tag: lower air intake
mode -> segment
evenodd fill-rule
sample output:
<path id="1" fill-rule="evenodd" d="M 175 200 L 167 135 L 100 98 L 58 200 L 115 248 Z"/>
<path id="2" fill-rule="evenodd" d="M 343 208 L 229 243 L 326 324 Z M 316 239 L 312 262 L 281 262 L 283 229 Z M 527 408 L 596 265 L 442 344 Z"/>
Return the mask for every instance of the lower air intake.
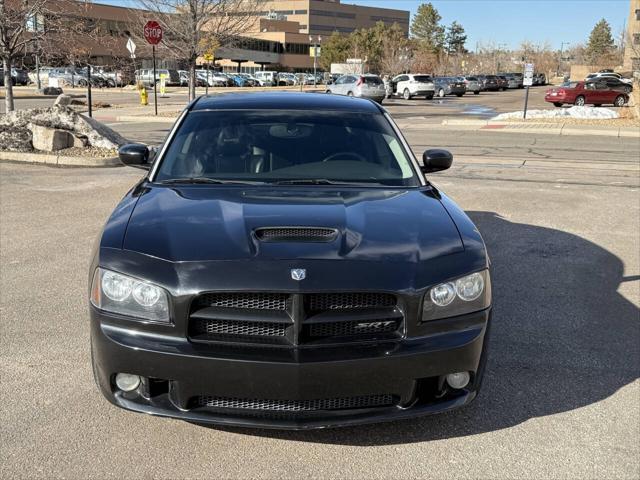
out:
<path id="1" fill-rule="evenodd" d="M 390 394 L 378 394 L 374 395 L 308 400 L 281 400 L 247 399 L 228 397 L 209 396 L 205 395 L 196 397 L 194 403 L 196 407 L 205 407 L 219 409 L 232 409 L 277 412 L 304 412 L 328 410 L 336 410 L 366 408 L 389 406 L 394 405 L 394 397 Z"/>

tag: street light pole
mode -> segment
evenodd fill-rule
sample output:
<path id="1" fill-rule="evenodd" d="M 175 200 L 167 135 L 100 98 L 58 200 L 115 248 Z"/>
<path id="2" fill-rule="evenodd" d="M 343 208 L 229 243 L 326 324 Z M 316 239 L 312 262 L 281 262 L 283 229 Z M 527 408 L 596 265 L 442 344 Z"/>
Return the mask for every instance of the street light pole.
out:
<path id="1" fill-rule="evenodd" d="M 561 42 L 560 54 L 559 55 L 558 64 L 556 74 L 558 77 L 560 72 L 562 59 L 563 47 L 566 43 L 568 45 L 571 43 L 569 42 L 563 42 L 565 41 Z"/>
<path id="2" fill-rule="evenodd" d="M 314 38 L 311 34 L 309 38 L 310 43 L 313 48 L 313 58 L 314 80 L 314 87 L 318 86 L 317 85 L 317 61 L 318 47 L 321 42 L 322 38 L 321 36 L 317 36 L 317 43 Z"/>

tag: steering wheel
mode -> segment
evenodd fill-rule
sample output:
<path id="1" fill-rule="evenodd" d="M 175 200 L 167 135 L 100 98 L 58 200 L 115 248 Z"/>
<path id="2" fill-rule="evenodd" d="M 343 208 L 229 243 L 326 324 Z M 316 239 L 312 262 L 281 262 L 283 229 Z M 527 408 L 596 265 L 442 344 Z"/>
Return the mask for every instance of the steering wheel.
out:
<path id="1" fill-rule="evenodd" d="M 353 152 L 346 151 L 344 152 L 338 152 L 330 155 L 321 161 L 324 162 L 335 160 L 344 160 L 344 157 L 348 158 L 352 158 L 362 162 L 367 162 L 368 160 L 360 154 Z"/>

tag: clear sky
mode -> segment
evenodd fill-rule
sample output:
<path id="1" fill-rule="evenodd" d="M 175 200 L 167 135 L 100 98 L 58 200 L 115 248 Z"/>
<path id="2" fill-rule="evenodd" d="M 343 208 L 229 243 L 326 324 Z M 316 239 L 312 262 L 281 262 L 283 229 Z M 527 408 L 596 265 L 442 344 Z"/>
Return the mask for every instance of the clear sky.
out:
<path id="1" fill-rule="evenodd" d="M 629 10 L 629 0 L 431 0 L 443 18 L 441 23 L 448 24 L 455 20 L 463 25 L 468 35 L 467 48 L 473 50 L 477 42 L 485 43 L 506 44 L 508 48 L 516 48 L 524 39 L 536 43 L 549 42 L 552 48 L 559 49 L 562 42 L 573 44 L 586 42 L 590 31 L 598 20 L 605 18 L 611 26 L 614 37 L 617 39 L 626 21 Z M 413 15 L 421 3 L 428 3 L 421 0 L 341 0 L 345 3 L 410 10 Z M 124 6 L 133 6 L 135 0 L 93 0 L 97 3 L 105 3 Z"/>

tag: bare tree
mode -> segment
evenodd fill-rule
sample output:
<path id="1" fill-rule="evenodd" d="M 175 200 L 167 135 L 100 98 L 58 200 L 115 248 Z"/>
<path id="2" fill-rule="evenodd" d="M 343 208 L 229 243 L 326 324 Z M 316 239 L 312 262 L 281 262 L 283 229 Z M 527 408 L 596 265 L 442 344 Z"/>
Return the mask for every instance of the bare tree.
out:
<path id="1" fill-rule="evenodd" d="M 38 18 L 43 15 L 46 0 L 0 0 L 0 54 L 4 71 L 5 105 L 7 112 L 15 110 L 12 84 L 11 69 L 15 58 L 26 51 L 27 47 L 35 43 L 42 34 L 42 30 L 35 26 Z"/>
<path id="2" fill-rule="evenodd" d="M 189 71 L 189 99 L 195 99 L 196 75 L 195 71 L 198 58 L 211 51 L 212 45 L 224 47 L 232 45 L 236 42 L 238 36 L 250 30 L 257 18 L 258 0 L 137 0 L 137 4 L 149 12 L 144 15 L 142 21 L 155 20 L 161 24 L 164 30 L 163 39 L 158 48 L 160 52 L 176 59 L 186 61 Z M 141 25 L 135 35 L 142 36 Z"/>
<path id="3" fill-rule="evenodd" d="M 380 35 L 382 35 L 381 44 L 380 58 L 378 62 L 380 72 L 394 76 L 405 71 L 410 70 L 413 57 L 413 53 L 410 47 L 410 41 L 405 35 L 403 31 L 395 23 L 390 27 L 375 26 L 380 30 Z"/>

